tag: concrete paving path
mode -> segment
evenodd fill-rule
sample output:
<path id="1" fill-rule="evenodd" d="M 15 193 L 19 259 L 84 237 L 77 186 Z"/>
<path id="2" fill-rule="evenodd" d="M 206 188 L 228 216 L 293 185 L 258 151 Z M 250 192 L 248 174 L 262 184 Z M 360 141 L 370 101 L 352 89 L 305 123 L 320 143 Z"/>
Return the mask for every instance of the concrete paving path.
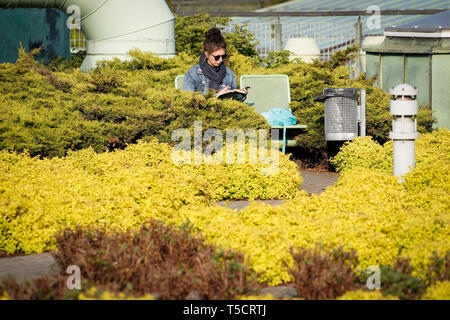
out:
<path id="1" fill-rule="evenodd" d="M 329 186 L 333 185 L 337 181 L 339 176 L 337 173 L 320 172 L 304 171 L 300 171 L 304 181 L 301 187 L 310 194 L 319 194 L 323 192 Z M 249 205 L 252 201 L 244 200 L 235 200 L 231 201 L 221 201 L 217 202 L 220 206 L 227 207 L 231 209 L 235 209 L 239 211 L 243 209 Z M 257 202 L 261 202 L 272 205 L 278 205 L 282 204 L 286 200 L 256 200 Z"/>
<path id="2" fill-rule="evenodd" d="M 319 194 L 323 192 L 328 186 L 332 186 L 337 181 L 339 177 L 339 173 L 325 172 L 301 171 L 300 171 L 304 181 L 301 188 L 311 194 Z"/>
<path id="3" fill-rule="evenodd" d="M 0 258 L 0 279 L 10 276 L 15 277 L 18 282 L 22 282 L 25 280 L 29 280 L 48 275 L 53 275 L 58 274 L 61 270 L 54 258 L 50 253 L 43 253 L 39 254 L 13 257 Z M 311 194 L 319 194 L 325 190 L 329 186 L 334 184 L 338 178 L 338 174 L 330 173 L 325 173 L 305 171 L 300 171 L 304 181 L 302 188 Z M 242 200 L 238 200 L 236 201 L 221 201 L 217 202 L 219 205 L 224 206 L 228 205 L 229 208 L 241 210 L 250 204 L 250 201 Z M 265 203 L 273 205 L 278 205 L 282 204 L 284 200 L 261 200 Z"/>
<path id="4" fill-rule="evenodd" d="M 61 269 L 58 265 L 53 256 L 49 253 L 41 253 L 41 254 L 12 257 L 2 258 L 0 260 L 0 278 L 6 278 L 10 276 L 14 277 L 18 282 L 22 282 L 26 280 L 30 280 L 49 275 L 55 275 L 59 273 Z"/>

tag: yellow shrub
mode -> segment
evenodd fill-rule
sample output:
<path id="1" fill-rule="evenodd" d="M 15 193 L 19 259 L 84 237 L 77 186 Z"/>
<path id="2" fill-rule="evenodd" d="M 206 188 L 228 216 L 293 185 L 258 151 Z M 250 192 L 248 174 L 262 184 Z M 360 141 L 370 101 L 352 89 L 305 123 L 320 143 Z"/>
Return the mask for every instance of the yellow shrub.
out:
<path id="1" fill-rule="evenodd" d="M 241 251 L 250 257 L 250 265 L 256 271 L 261 273 L 260 281 L 275 285 L 292 280 L 282 263 L 292 264 L 292 259 L 289 253 L 289 246 L 308 248 L 318 244 L 330 249 L 342 245 L 344 249 L 357 249 L 361 270 L 371 265 L 390 265 L 397 256 L 410 257 L 416 274 L 422 275 L 428 259 L 434 250 L 441 255 L 450 250 L 450 245 L 448 241 L 450 220 L 445 211 L 433 211 L 425 210 L 414 204 L 414 198 L 390 175 L 367 169 L 344 172 L 335 187 L 328 188 L 321 196 L 311 196 L 301 193 L 285 204 L 274 207 L 265 204 L 255 203 L 238 213 L 234 210 L 218 207 L 187 207 L 182 209 L 173 223 L 178 224 L 188 219 L 207 240 L 218 246 Z M 436 220 L 443 221 L 439 225 Z"/>
<path id="2" fill-rule="evenodd" d="M 270 294 L 265 294 L 267 295 L 260 295 L 244 296 L 240 296 L 239 295 L 238 300 L 278 300 Z"/>
<path id="3" fill-rule="evenodd" d="M 377 169 L 387 173 L 392 173 L 393 157 L 393 146 L 392 139 L 382 146 L 375 141 L 369 136 L 364 137 L 358 137 L 352 141 L 346 142 L 341 148 L 339 153 L 329 161 L 334 165 L 338 171 L 349 170 L 360 167 L 364 168 Z M 421 134 L 416 141 L 416 169 L 420 170 L 423 167 L 428 169 L 430 165 L 435 164 L 438 169 L 448 169 L 449 164 L 450 144 L 450 132 L 447 128 L 443 127 L 429 134 Z M 442 172 L 443 176 L 446 172 Z"/>
<path id="4" fill-rule="evenodd" d="M 385 296 L 378 290 L 371 291 L 361 290 L 356 290 L 358 291 L 353 291 L 347 292 L 343 295 L 337 298 L 337 300 L 399 300 L 399 298 L 391 295 Z"/>
<path id="5" fill-rule="evenodd" d="M 70 152 L 68 157 L 39 160 L 23 154 L 0 152 L 0 186 L 1 190 L 0 207 L 0 249 L 9 253 L 20 251 L 27 253 L 36 253 L 55 248 L 54 234 L 66 227 L 76 227 L 89 228 L 93 226 L 105 227 L 111 230 L 135 228 L 146 222 L 151 218 L 168 221 L 184 206 L 206 204 L 212 199 L 217 200 L 228 198 L 269 198 L 277 196 L 284 198 L 292 197 L 298 190 L 302 181 L 295 164 L 289 161 L 286 155 L 280 155 L 280 166 L 278 174 L 265 176 L 259 173 L 263 164 L 219 165 L 215 167 L 206 164 L 194 165 L 175 165 L 170 158 L 171 147 L 154 141 L 130 146 L 127 150 L 110 153 L 96 154 L 91 148 L 76 152 Z"/>
<path id="6" fill-rule="evenodd" d="M 355 249 L 359 257 L 359 269 L 364 269 L 371 265 L 391 265 L 395 257 L 408 257 L 411 261 L 414 276 L 424 277 L 434 251 L 440 257 L 450 251 L 450 198 L 448 194 L 448 175 L 439 173 L 449 171 L 448 154 L 442 154 L 441 150 L 447 150 L 448 130 L 440 130 L 428 135 L 422 135 L 417 153 L 419 157 L 423 149 L 428 150 L 420 159 L 416 168 L 406 176 L 404 184 L 399 184 L 396 178 L 382 170 L 358 167 L 343 171 L 337 183 L 320 195 L 309 195 L 300 189 L 301 179 L 295 166 L 285 155 L 280 155 L 280 167 L 277 175 L 265 176 L 260 174 L 261 164 L 209 165 L 174 165 L 170 159 L 171 147 L 155 142 L 142 143 L 114 153 L 97 154 L 89 149 L 71 153 L 64 158 L 38 160 L 23 154 L 0 153 L 0 249 L 10 253 L 18 251 L 33 253 L 54 248 L 54 234 L 65 227 L 83 227 L 104 226 L 110 230 L 134 228 L 153 218 L 178 226 L 191 225 L 193 232 L 199 231 L 206 241 L 226 249 L 234 249 L 246 255 L 253 270 L 260 273 L 260 282 L 276 285 L 292 280 L 285 265 L 293 265 L 289 250 L 290 246 L 309 248 L 319 245 L 326 249 L 342 246 L 344 250 Z M 212 200 L 238 197 L 255 198 L 292 198 L 288 202 L 276 207 L 255 202 L 240 212 L 210 204 Z M 437 163 L 442 159 L 442 167 L 437 170 L 428 164 Z"/>
<path id="7" fill-rule="evenodd" d="M 341 148 L 339 153 L 329 161 L 336 167 L 337 171 L 349 170 L 354 168 L 361 167 L 365 168 L 378 169 L 384 172 L 392 172 L 392 157 L 388 156 L 385 149 L 370 136 L 358 137 L 351 141 L 345 142 Z"/>
<path id="8" fill-rule="evenodd" d="M 10 300 L 10 298 L 7 292 L 5 291 L 4 290 L 1 296 L 0 295 L 0 300 Z"/>
<path id="9" fill-rule="evenodd" d="M 111 292 L 107 291 L 100 290 L 95 287 L 91 287 L 84 293 L 79 294 L 77 299 L 80 300 L 156 300 L 151 294 L 146 294 L 142 296 L 138 297 L 130 296 L 122 292 L 116 294 Z"/>
<path id="10" fill-rule="evenodd" d="M 438 282 L 432 286 L 428 287 L 426 292 L 421 298 L 421 299 L 426 300 L 450 300 L 450 281 L 441 281 L 443 282 Z"/>

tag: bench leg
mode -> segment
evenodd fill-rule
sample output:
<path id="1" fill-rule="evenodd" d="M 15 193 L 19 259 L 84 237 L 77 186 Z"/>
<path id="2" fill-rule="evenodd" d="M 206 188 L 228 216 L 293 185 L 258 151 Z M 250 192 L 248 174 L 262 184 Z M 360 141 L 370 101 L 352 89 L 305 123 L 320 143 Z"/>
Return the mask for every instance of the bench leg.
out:
<path id="1" fill-rule="evenodd" d="M 282 151 L 285 155 L 286 140 L 286 127 L 284 127 L 283 130 L 283 140 Z"/>

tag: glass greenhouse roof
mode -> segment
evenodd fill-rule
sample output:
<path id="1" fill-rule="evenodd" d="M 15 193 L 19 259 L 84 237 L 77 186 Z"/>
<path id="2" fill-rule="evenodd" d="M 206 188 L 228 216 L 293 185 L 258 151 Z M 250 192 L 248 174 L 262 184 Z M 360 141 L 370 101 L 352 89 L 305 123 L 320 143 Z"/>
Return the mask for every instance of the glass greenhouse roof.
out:
<path id="1" fill-rule="evenodd" d="M 358 16 L 330 16 L 322 17 L 287 16 L 279 18 L 282 25 L 283 39 L 302 37 L 314 37 L 320 49 L 332 47 L 346 41 L 351 41 L 354 37 L 354 24 L 358 21 Z M 382 10 L 435 10 L 450 9 L 450 0 L 338 0 L 334 1 L 326 0 L 296 0 L 257 10 L 254 12 L 284 12 L 307 11 L 366 11 L 371 5 L 376 5 Z M 379 21 L 379 25 L 375 28 L 370 16 L 361 16 L 362 31 L 363 35 L 382 35 L 385 29 L 391 27 L 406 24 L 423 17 L 428 18 L 432 17 L 425 15 L 381 15 Z M 230 23 L 255 25 L 272 24 L 276 23 L 278 17 L 234 17 Z M 262 45 L 266 42 L 271 41 L 267 32 L 263 32 L 255 35 Z M 307 28 L 315 30 L 310 34 L 304 30 L 309 29 Z"/>
<path id="2" fill-rule="evenodd" d="M 391 31 L 402 30 L 423 31 L 450 30 L 450 10 L 429 16 L 423 17 L 408 23 L 399 25 L 395 27 L 387 29 Z"/>

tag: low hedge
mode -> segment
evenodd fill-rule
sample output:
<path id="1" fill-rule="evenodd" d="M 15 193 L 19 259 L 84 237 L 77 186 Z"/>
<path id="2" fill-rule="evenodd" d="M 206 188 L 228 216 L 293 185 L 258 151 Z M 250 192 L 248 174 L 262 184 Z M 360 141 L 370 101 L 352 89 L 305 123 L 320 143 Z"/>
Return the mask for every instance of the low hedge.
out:
<path id="1" fill-rule="evenodd" d="M 67 151 L 93 147 L 96 152 L 122 148 L 141 139 L 147 140 L 155 138 L 162 142 L 171 142 L 170 137 L 173 131 L 180 128 L 191 128 L 195 120 L 202 121 L 204 130 L 215 128 L 221 130 L 236 128 L 269 128 L 265 119 L 244 103 L 233 101 L 218 101 L 210 95 L 204 96 L 174 89 L 174 80 L 177 75 L 184 74 L 199 58 L 180 52 L 172 59 L 164 59 L 136 50 L 130 52 L 131 61 L 122 62 L 117 59 L 101 63 L 98 68 L 86 74 L 70 66 L 60 68 L 53 64 L 50 69 L 33 61 L 36 49 L 28 54 L 21 48 L 16 64 L 0 64 L 0 149 L 12 150 L 21 152 L 27 149 L 32 156 L 50 157 L 66 155 Z M 387 142 L 392 119 L 389 113 L 389 95 L 372 85 L 373 80 L 350 79 L 347 68 L 343 64 L 346 59 L 341 57 L 333 63 L 318 63 L 309 64 L 296 60 L 290 62 L 284 53 L 273 54 L 266 59 L 245 56 L 235 51 L 227 61 L 239 80 L 241 74 L 285 74 L 289 76 L 291 88 L 291 108 L 298 121 L 309 125 L 305 132 L 296 138 L 300 154 L 306 154 L 311 158 L 317 160 L 326 157 L 327 147 L 324 138 L 324 103 L 313 102 L 314 97 L 322 93 L 324 87 L 350 87 L 367 89 L 367 133 L 380 143 Z M 423 133 L 431 130 L 432 119 L 430 110 L 420 108 L 418 119 L 418 131 Z"/>
<path id="2" fill-rule="evenodd" d="M 156 137 L 159 141 L 170 143 L 172 131 L 181 128 L 192 128 L 195 120 L 202 121 L 203 129 L 216 128 L 220 130 L 239 128 L 269 128 L 263 117 L 255 113 L 251 107 L 235 101 L 223 101 L 190 92 L 182 92 L 173 88 L 173 80 L 177 74 L 184 73 L 193 61 L 188 57 L 182 55 L 167 61 L 150 55 L 144 55 L 146 60 L 142 62 L 142 53 L 134 52 L 135 58 L 131 63 L 122 65 L 120 70 L 111 65 L 100 68 L 88 74 L 84 74 L 77 69 L 66 72 L 54 72 L 33 61 L 34 52 L 26 53 L 21 49 L 19 58 L 16 64 L 0 63 L 0 149 L 22 152 L 27 149 L 31 156 L 49 157 L 64 156 L 70 150 L 79 150 L 91 147 L 97 152 L 121 148 L 141 140 L 150 140 Z M 151 61 L 153 65 L 146 65 L 147 60 Z M 162 72 L 160 68 L 168 68 Z"/>

